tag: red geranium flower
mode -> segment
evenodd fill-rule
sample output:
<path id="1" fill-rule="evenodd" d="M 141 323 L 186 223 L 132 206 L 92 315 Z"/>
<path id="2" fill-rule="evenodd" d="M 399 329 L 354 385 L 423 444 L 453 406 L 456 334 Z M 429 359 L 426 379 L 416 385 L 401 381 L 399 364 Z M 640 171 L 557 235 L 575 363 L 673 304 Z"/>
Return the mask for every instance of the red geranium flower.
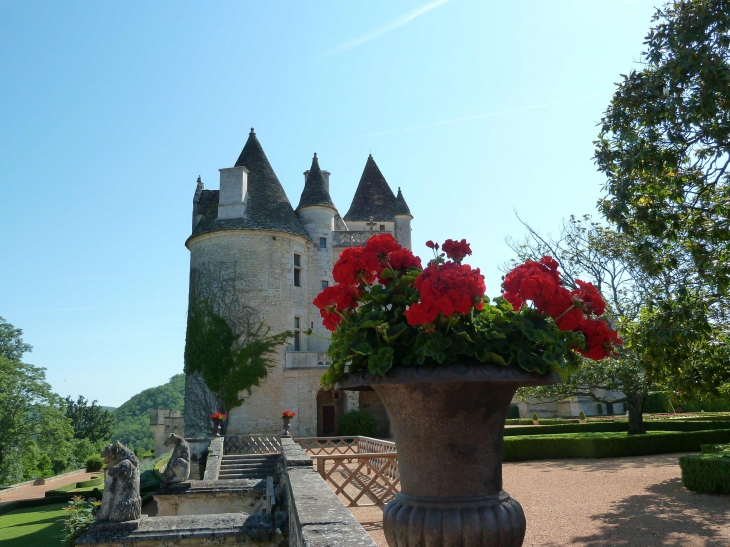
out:
<path id="1" fill-rule="evenodd" d="M 464 238 L 459 242 L 449 239 L 447 239 L 443 244 L 442 248 L 448 258 L 460 263 L 465 256 L 473 254 L 472 253 L 470 246 Z"/>
<path id="2" fill-rule="evenodd" d="M 290 410 L 286 410 L 282 413 L 282 417 L 291 418 L 295 417 L 296 415 L 296 413 L 294 411 Z"/>
<path id="3" fill-rule="evenodd" d="M 485 289 L 484 277 L 478 269 L 473 269 L 469 266 L 452 263 L 447 263 L 442 265 L 430 264 L 416 279 L 415 285 L 420 294 L 419 302 L 411 305 L 405 313 L 408 323 L 413 326 L 421 324 L 432 323 L 439 314 L 450 316 L 455 313 L 468 314 L 472 307 L 481 310 L 484 304 L 483 300 Z"/>
<path id="4" fill-rule="evenodd" d="M 582 349 L 576 348 L 578 352 L 587 357 L 594 360 L 600 360 L 610 355 L 615 355 L 614 344 L 622 344 L 622 341 L 617 335 L 603 320 L 597 319 L 584 319 L 576 330 L 578 330 L 584 334 L 586 341 L 586 348 Z"/>
<path id="5" fill-rule="evenodd" d="M 334 331 L 337 326 L 342 320 L 342 316 L 337 312 L 348 309 L 354 309 L 357 305 L 359 293 L 353 286 L 338 284 L 324 289 L 314 300 L 313 304 L 320 309 L 320 313 L 323 319 L 323 325 L 329 330 Z"/>
<path id="6" fill-rule="evenodd" d="M 426 242 L 426 246 L 429 248 L 436 250 L 440 249 L 439 248 L 439 245 L 430 240 Z"/>
<path id="7" fill-rule="evenodd" d="M 349 285 L 353 285 L 361 281 L 371 283 L 375 278 L 374 272 L 377 270 L 379 263 L 377 255 L 358 246 L 359 247 L 348 247 L 342 252 L 339 259 L 333 269 L 333 277 L 336 282 Z"/>
<path id="8" fill-rule="evenodd" d="M 593 284 L 576 279 L 575 282 L 579 288 L 571 292 L 571 294 L 574 298 L 579 300 L 582 304 L 583 309 L 598 316 L 602 315 L 605 311 L 606 305 L 602 297 L 595 286 Z"/>
<path id="9" fill-rule="evenodd" d="M 210 416 L 211 420 L 219 420 L 223 421 L 227 418 L 226 414 L 224 414 L 220 412 L 216 412 Z"/>
<path id="10" fill-rule="evenodd" d="M 385 256 L 391 252 L 402 248 L 402 247 L 391 234 L 380 234 L 372 237 L 368 240 L 365 246 L 365 250 L 380 256 Z"/>

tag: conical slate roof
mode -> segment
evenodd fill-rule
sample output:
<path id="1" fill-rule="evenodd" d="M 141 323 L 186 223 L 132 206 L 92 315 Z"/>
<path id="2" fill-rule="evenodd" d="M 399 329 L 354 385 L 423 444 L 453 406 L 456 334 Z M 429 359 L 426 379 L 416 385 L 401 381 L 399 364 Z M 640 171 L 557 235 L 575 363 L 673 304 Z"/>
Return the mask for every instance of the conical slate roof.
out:
<path id="1" fill-rule="evenodd" d="M 409 208 L 402 194 L 400 186 L 397 195 L 394 205 L 394 215 L 405 215 L 412 216 L 410 212 Z"/>
<path id="2" fill-rule="evenodd" d="M 382 221 L 394 221 L 394 209 L 396 198 L 373 158 L 370 154 L 349 210 L 344 217 L 344 221 L 368 221 L 371 217 L 375 220 Z"/>
<path id="3" fill-rule="evenodd" d="M 337 209 L 332 201 L 327 188 L 318 162 L 317 154 L 315 153 L 312 161 L 312 165 L 307 176 L 304 187 L 297 210 L 310 206 L 323 206 Z"/>
<path id="4" fill-rule="evenodd" d="M 236 229 L 281 231 L 310 238 L 298 219 L 252 128 L 247 141 L 234 167 L 244 167 L 248 170 L 247 205 L 244 218 L 217 219 L 218 191 L 202 191 L 199 206 L 199 213 L 205 216 L 194 230 L 192 236 L 207 232 Z"/>

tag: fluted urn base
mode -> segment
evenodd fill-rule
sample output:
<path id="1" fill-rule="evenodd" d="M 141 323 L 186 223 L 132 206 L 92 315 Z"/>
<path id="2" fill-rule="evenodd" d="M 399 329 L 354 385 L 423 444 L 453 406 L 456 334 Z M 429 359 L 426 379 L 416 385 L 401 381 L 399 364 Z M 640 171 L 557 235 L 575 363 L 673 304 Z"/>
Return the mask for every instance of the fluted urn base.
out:
<path id="1" fill-rule="evenodd" d="M 399 494 L 384 508 L 383 523 L 386 539 L 390 547 L 429 547 L 433 546 L 454 547 L 520 547 L 524 539 L 526 528 L 526 519 L 520 504 L 503 491 L 499 495 L 462 498 L 429 498 Z"/>
<path id="2" fill-rule="evenodd" d="M 339 388 L 355 389 L 370 385 L 378 393 L 388 413 L 398 455 L 401 491 L 384 509 L 384 530 L 389 547 L 521 547 L 525 536 L 526 520 L 522 508 L 502 488 L 502 464 L 503 430 L 508 408 L 517 388 L 523 385 L 541 385 L 559 382 L 557 377 L 526 372 L 512 367 L 475 364 L 461 364 L 444 367 L 410 367 L 394 368 L 383 377 L 365 373 L 349 375 L 340 382 Z"/>

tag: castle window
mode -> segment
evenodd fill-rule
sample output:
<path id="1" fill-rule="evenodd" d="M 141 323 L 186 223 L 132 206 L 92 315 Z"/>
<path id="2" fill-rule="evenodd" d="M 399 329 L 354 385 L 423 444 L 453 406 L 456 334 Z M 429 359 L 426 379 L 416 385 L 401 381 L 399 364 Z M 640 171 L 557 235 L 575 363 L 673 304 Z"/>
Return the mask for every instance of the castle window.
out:
<path id="1" fill-rule="evenodd" d="M 320 237 L 319 240 L 319 248 L 322 249 L 326 249 L 327 247 L 327 238 L 325 237 Z"/>
<path id="2" fill-rule="evenodd" d="M 385 231 L 386 227 L 384 224 L 381 224 L 380 227 L 380 231 Z"/>
<path id="3" fill-rule="evenodd" d="M 326 289 L 329 285 L 329 284 L 328 280 L 322 280 L 321 283 L 321 290 L 322 290 Z"/>
<path id="4" fill-rule="evenodd" d="M 301 255 L 294 253 L 294 286 L 301 287 Z"/>
<path id="5" fill-rule="evenodd" d="M 300 317 L 294 317 L 294 351 L 301 351 L 301 331 L 300 329 L 301 321 Z"/>

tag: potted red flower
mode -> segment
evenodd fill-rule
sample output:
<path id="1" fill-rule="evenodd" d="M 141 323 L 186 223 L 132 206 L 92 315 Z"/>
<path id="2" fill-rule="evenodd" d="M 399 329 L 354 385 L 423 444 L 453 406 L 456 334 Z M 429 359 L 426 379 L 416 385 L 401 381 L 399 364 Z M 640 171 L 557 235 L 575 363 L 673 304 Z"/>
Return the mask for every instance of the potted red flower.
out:
<path id="1" fill-rule="evenodd" d="M 364 246 L 345 248 L 333 270 L 334 285 L 323 290 L 314 301 L 333 336 L 328 352 L 333 362 L 322 379 L 324 388 L 361 389 L 369 385 L 378 393 L 388 411 L 399 457 L 401 492 L 384 509 L 384 530 L 389 546 L 444 545 L 521 546 L 526 524 L 521 506 L 502 489 L 501 467 L 504 423 L 511 399 L 519 386 L 556 383 L 577 369 L 583 356 L 597 360 L 613 353 L 620 340 L 600 316 L 606 308 L 596 288 L 580 281 L 572 292 L 563 284 L 557 262 L 549 257 L 519 265 L 504 278 L 504 294 L 490 302 L 485 295 L 484 277 L 462 261 L 471 251 L 468 242 L 448 240 L 441 246 L 430 241 L 426 245 L 434 251 L 434 258 L 426 265 L 388 234 L 373 236 Z"/>
<path id="2" fill-rule="evenodd" d="M 289 431 L 291 419 L 296 416 L 295 412 L 291 410 L 286 410 L 282 413 L 282 417 L 284 430 L 282 437 L 291 437 Z"/>
<path id="3" fill-rule="evenodd" d="M 216 412 L 209 417 L 213 421 L 214 427 L 214 432 L 213 432 L 215 436 L 220 436 L 221 427 L 222 423 L 227 419 L 227 415 L 220 412 Z"/>

